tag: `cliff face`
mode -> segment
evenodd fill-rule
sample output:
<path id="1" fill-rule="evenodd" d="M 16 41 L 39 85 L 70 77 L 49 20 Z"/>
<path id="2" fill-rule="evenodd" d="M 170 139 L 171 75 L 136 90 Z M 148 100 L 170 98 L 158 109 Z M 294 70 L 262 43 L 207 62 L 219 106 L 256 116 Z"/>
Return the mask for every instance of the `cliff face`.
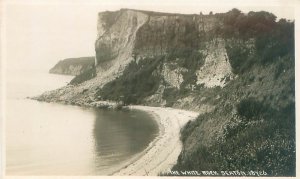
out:
<path id="1" fill-rule="evenodd" d="M 147 70 L 143 63 L 155 65 L 151 70 L 151 76 L 158 80 L 149 87 L 147 94 L 132 94 L 140 99 L 132 99 L 136 102 L 159 106 L 171 106 L 182 101 L 191 102 L 181 98 L 193 97 L 192 91 L 203 86 L 209 88 L 222 87 L 235 75 L 231 72 L 231 68 L 225 48 L 225 40 L 217 36 L 210 36 L 223 26 L 222 21 L 217 16 L 211 15 L 193 15 L 171 14 L 123 9 L 119 11 L 99 13 L 98 24 L 98 37 L 95 43 L 98 73 L 112 74 L 110 79 L 114 79 L 124 72 L 125 68 L 132 68 L 141 75 Z M 138 89 L 126 92 L 122 89 L 116 87 L 114 82 L 115 85 L 107 84 L 107 88 L 117 89 L 110 94 L 106 94 L 105 89 L 96 91 L 96 96 L 102 99 L 120 100 L 119 96 L 127 96 L 130 104 L 131 98 L 135 98 L 128 93 L 137 93 Z M 167 90 L 182 94 L 184 90 L 188 92 L 171 101 L 166 96 Z M 195 110 L 200 110 L 203 106 L 206 110 L 210 108 L 205 104 L 198 105 L 196 101 L 187 106 L 178 104 L 178 106 L 189 108 L 194 106 Z M 125 76 L 137 76 L 137 73 L 129 72 Z M 133 79 L 124 79 L 129 87 Z M 133 68 L 134 65 L 127 65 L 134 62 L 137 68 Z M 121 84 L 116 84 L 121 86 L 123 82 L 119 80 Z M 155 61 L 161 59 L 156 63 Z"/>
<path id="2" fill-rule="evenodd" d="M 164 14 L 148 13 L 148 20 L 146 24 L 141 27 L 137 33 L 137 40 L 135 46 L 135 53 L 143 57 L 148 56 L 155 56 L 167 54 L 171 53 L 173 50 L 180 49 L 192 48 L 199 49 L 201 45 L 201 40 L 203 43 L 204 34 L 212 32 L 217 27 L 222 25 L 220 21 L 214 16 L 209 16 L 170 14 Z"/>
<path id="3" fill-rule="evenodd" d="M 147 86 L 152 86 L 146 94 L 134 94 L 139 99 L 133 101 L 158 106 L 171 106 L 175 104 L 177 107 L 194 108 L 194 110 L 207 109 L 212 109 L 213 105 L 209 104 L 203 104 L 199 105 L 198 101 L 189 105 L 185 104 L 191 102 L 187 99 L 194 97 L 193 90 L 204 87 L 208 88 L 223 87 L 228 81 L 234 77 L 226 53 L 224 39 L 217 36 L 212 36 L 218 29 L 223 26 L 222 21 L 217 16 L 211 15 L 191 15 L 173 14 L 144 11 L 125 9 L 112 12 L 108 11 L 99 13 L 97 25 L 97 38 L 95 44 L 97 77 L 80 84 L 59 89 L 53 92 L 48 92 L 42 95 L 46 100 L 53 101 L 62 101 L 68 103 L 83 104 L 101 99 L 112 100 L 120 100 L 120 96 L 127 96 L 116 87 L 111 85 L 115 80 L 129 76 L 144 75 L 145 71 L 149 72 L 148 77 L 157 79 L 151 85 L 145 84 Z M 167 95 L 168 91 L 181 94 L 175 99 L 170 100 Z M 102 87 L 111 88 L 114 96 L 106 94 Z M 146 66 L 152 65 L 151 72 Z M 131 79 L 125 84 L 131 85 Z M 125 71 L 129 71 L 127 75 L 123 75 Z M 130 69 L 135 64 L 137 68 Z M 131 101 L 132 95 L 127 98 Z M 132 75 L 135 69 L 137 73 Z M 134 90 L 128 93 L 135 93 Z M 182 106 L 181 101 L 185 101 Z"/>
<path id="4" fill-rule="evenodd" d="M 99 13 L 98 20 L 97 31 L 98 29 L 97 39 L 95 45 L 96 57 L 99 70 L 108 70 L 123 71 L 126 65 L 133 59 L 132 54 L 136 40 L 136 34 L 138 30 L 147 20 L 148 16 L 138 11 L 128 10 L 122 10 L 120 11 Z"/>

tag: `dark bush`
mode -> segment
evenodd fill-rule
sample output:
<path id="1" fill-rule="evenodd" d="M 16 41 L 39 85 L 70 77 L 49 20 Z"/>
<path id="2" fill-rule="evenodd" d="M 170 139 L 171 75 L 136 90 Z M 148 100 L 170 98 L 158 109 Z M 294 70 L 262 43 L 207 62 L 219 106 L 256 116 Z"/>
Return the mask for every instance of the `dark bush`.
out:
<path id="1" fill-rule="evenodd" d="M 173 104 L 177 101 L 179 91 L 175 88 L 166 88 L 163 93 L 163 97 L 162 95 L 163 99 L 167 100 L 166 101 L 166 107 L 170 107 L 174 105 Z"/>
<path id="2" fill-rule="evenodd" d="M 254 120 L 259 120 L 261 116 L 267 109 L 262 103 L 258 101 L 253 98 L 247 98 L 249 99 L 244 99 L 240 101 L 237 105 L 237 111 L 240 116 L 244 117 L 249 120 L 251 119 Z"/>
<path id="3" fill-rule="evenodd" d="M 224 33 L 225 37 L 239 37 L 243 39 L 245 39 L 257 36 L 261 34 L 265 34 L 271 32 L 276 24 L 275 19 L 276 21 L 276 17 L 274 14 L 264 11 L 254 12 L 252 11 L 247 14 L 243 14 L 240 10 L 234 8 L 230 11 L 226 13 L 223 19 L 224 25 Z"/>
<path id="4" fill-rule="evenodd" d="M 254 64 L 256 59 L 254 57 L 250 56 L 250 49 L 249 49 L 244 45 L 243 45 L 240 43 L 235 43 L 237 44 L 227 45 L 225 46 L 229 60 L 230 64 L 232 68 L 232 72 L 236 74 L 238 74 L 242 73 L 248 69 Z"/>
<path id="5" fill-rule="evenodd" d="M 294 24 L 293 22 L 289 22 L 283 19 L 281 19 L 272 30 L 270 33 L 265 33 L 261 34 L 257 37 L 255 41 L 255 45 L 257 52 L 261 57 L 261 63 L 264 64 L 270 63 L 275 61 L 279 57 L 283 57 L 290 53 L 294 55 Z"/>

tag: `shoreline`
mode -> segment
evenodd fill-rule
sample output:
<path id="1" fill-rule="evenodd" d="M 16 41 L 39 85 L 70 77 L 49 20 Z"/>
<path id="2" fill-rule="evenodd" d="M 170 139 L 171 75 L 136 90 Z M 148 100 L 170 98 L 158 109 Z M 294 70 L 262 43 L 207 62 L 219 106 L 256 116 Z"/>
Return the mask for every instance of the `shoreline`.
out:
<path id="1" fill-rule="evenodd" d="M 149 144 L 143 151 L 137 154 L 132 158 L 123 163 L 111 172 L 108 176 L 157 176 L 161 174 L 169 171 L 177 162 L 178 157 L 182 149 L 182 144 L 180 138 L 180 130 L 188 121 L 196 119 L 196 117 L 201 113 L 197 112 L 184 110 L 167 107 L 157 107 L 134 105 L 132 105 L 125 107 L 130 110 L 132 109 L 139 110 L 149 113 L 157 123 L 159 127 L 159 132 L 157 137 L 152 141 Z M 90 107 L 104 109 L 117 109 L 118 104 L 114 102 L 110 101 L 100 101 L 89 103 L 76 103 L 71 102 L 55 101 L 56 103 L 59 103 L 84 107 Z M 29 99 L 40 101 L 49 102 L 54 102 L 54 101 L 49 101 L 44 98 L 40 99 L 35 97 Z"/>
<path id="2" fill-rule="evenodd" d="M 144 106 L 129 106 L 130 109 L 135 109 L 144 111 L 151 114 L 156 121 L 159 126 L 159 134 L 149 145 L 144 151 L 138 154 L 132 159 L 129 160 L 125 165 L 121 167 L 110 175 L 123 176 L 157 176 L 162 173 L 169 171 L 176 163 L 179 155 L 182 149 L 182 144 L 180 140 L 180 130 L 189 120 L 193 120 L 197 117 L 199 113 L 195 112 L 177 109 L 171 108 L 156 107 Z"/>

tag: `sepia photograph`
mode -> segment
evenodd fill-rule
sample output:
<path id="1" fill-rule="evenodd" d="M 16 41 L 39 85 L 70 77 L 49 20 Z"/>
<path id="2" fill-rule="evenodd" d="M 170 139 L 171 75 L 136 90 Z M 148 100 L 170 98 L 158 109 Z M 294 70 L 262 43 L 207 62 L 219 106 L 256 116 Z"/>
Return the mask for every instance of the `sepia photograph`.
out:
<path id="1" fill-rule="evenodd" d="M 16 177 L 26 178 L 35 177 L 103 177 L 107 176 L 126 177 L 132 176 L 173 177 L 296 177 L 296 53 L 297 9 L 298 0 L 247 0 L 243 1 L 193 0 L 113 0 L 109 1 L 99 0 L 4 0 L 0 2 L 1 36 L 1 176 L 8 179 Z"/>

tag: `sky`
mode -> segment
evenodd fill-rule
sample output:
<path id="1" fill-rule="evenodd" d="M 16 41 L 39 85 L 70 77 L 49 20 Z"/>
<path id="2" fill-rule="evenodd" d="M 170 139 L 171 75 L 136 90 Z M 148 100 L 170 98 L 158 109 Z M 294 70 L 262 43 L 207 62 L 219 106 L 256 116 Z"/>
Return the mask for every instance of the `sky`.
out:
<path id="1" fill-rule="evenodd" d="M 18 69 L 49 69 L 60 60 L 71 57 L 94 56 L 94 43 L 96 39 L 96 31 L 97 13 L 106 10 L 118 10 L 121 8 L 127 8 L 148 10 L 166 12 L 173 12 L 187 14 L 199 13 L 200 11 L 206 15 L 211 11 L 215 13 L 220 12 L 226 12 L 234 8 L 238 8 L 244 12 L 265 10 L 271 12 L 280 18 L 294 19 L 294 4 L 292 0 L 245 0 L 241 1 L 235 0 L 156 0 L 96 0 L 85 1 L 79 0 L 66 1 L 51 0 L 8 0 L 5 4 L 2 14 L 4 31 L 2 39 L 2 45 L 5 56 L 5 68 Z"/>

